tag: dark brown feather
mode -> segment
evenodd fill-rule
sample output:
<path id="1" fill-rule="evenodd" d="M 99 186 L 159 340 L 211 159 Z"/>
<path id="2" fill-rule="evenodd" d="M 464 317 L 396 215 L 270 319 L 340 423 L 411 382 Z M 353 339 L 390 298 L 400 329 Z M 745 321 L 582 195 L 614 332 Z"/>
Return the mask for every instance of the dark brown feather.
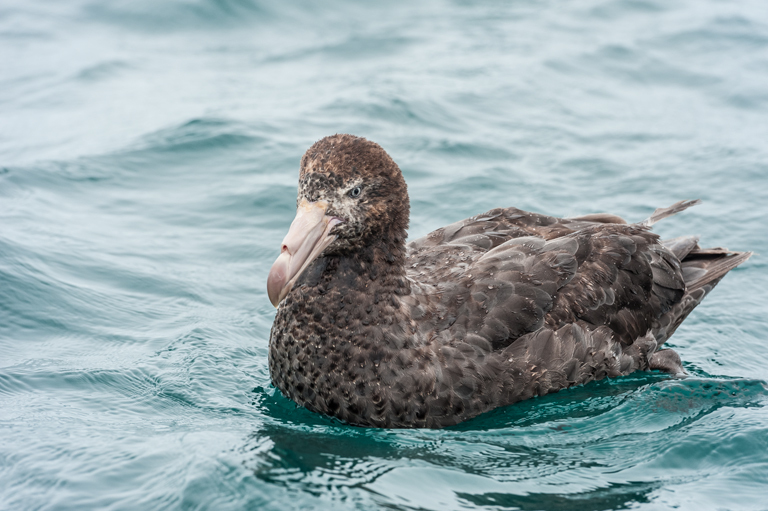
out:
<path id="1" fill-rule="evenodd" d="M 494 408 L 592 381 L 650 369 L 682 373 L 680 359 L 672 350 L 658 350 L 682 321 L 727 272 L 746 260 L 751 254 L 699 248 L 695 236 L 661 242 L 648 226 L 697 203 L 689 200 L 658 210 L 642 224 L 628 224 L 617 216 L 604 214 L 565 219 L 500 207 L 437 230 L 406 245 L 404 241 L 408 218 L 408 196 L 400 170 L 378 145 L 346 134 L 320 140 L 302 159 L 300 198 L 324 194 L 355 179 L 372 184 L 368 202 L 360 205 L 360 217 L 349 220 L 349 232 L 311 264 L 279 306 L 270 338 L 269 364 L 273 382 L 287 396 L 310 409 L 359 425 L 382 427 L 442 427 L 460 422 Z"/>

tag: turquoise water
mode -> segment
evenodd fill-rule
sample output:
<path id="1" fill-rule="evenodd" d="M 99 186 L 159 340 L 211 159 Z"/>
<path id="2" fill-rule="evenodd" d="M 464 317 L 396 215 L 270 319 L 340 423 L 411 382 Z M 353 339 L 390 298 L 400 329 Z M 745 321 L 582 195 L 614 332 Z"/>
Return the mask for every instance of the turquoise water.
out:
<path id="1" fill-rule="evenodd" d="M 344 1 L 281 3 L 240 0 L 34 1 L 1 3 L 0 9 L 0 509 L 230 509 L 439 510 L 768 509 L 768 272 L 768 11 L 764 1 L 583 0 L 572 2 L 388 2 L 386 6 Z M 759 252 L 748 263 L 732 271 L 671 339 L 691 376 L 681 380 L 650 372 L 596 383 L 502 409 L 441 431 L 387 431 L 356 428 L 298 409 L 270 386 L 266 347 L 274 311 L 266 295 L 266 276 L 293 215 L 299 159 L 311 142 L 338 131 L 364 136 L 382 144 L 403 169 L 412 198 L 411 237 L 500 205 L 564 216 L 609 211 L 637 221 L 680 199 L 701 198 L 704 204 L 656 226 L 664 236 L 699 233 L 703 244 Z"/>

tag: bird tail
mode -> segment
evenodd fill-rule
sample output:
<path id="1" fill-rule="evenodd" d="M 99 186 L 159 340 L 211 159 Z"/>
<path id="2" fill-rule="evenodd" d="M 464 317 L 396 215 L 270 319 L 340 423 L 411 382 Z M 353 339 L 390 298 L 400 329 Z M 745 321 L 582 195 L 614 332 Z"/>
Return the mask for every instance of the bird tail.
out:
<path id="1" fill-rule="evenodd" d="M 754 252 L 734 252 L 722 247 L 703 249 L 696 246 L 681 260 L 684 280 L 687 292 L 699 289 L 706 289 L 706 294 L 731 270 L 743 263 L 752 256 Z"/>
<path id="2" fill-rule="evenodd" d="M 702 202 L 699 198 L 694 200 L 686 200 L 680 201 L 666 208 L 657 208 L 650 217 L 640 222 L 639 225 L 650 227 L 661 220 L 676 214 Z"/>
<path id="3" fill-rule="evenodd" d="M 668 312 L 667 327 L 657 336 L 660 344 L 670 337 L 692 310 L 703 300 L 728 272 L 743 263 L 752 256 L 753 252 L 734 252 L 722 247 L 701 249 L 698 244 L 698 236 L 684 236 L 677 238 L 662 241 L 661 244 L 675 254 L 681 262 L 682 272 L 685 285 L 685 292 L 680 302 Z"/>

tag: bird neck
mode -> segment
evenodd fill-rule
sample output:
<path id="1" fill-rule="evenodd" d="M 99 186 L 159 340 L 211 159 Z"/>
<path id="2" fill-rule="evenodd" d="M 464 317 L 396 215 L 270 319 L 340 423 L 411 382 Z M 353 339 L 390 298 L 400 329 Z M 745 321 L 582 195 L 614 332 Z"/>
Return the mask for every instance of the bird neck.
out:
<path id="1" fill-rule="evenodd" d="M 391 292 L 395 294 L 407 294 L 410 290 L 409 282 L 406 277 L 405 262 L 406 255 L 405 240 L 405 232 L 378 238 L 373 242 L 355 251 L 326 258 L 324 275 L 341 288 L 352 286 L 359 288 L 374 287 L 381 292 Z"/>
<path id="2" fill-rule="evenodd" d="M 393 303 L 399 302 L 399 297 L 410 294 L 412 286 L 406 276 L 405 260 L 406 256 L 405 231 L 392 236 L 383 236 L 353 251 L 317 257 L 296 281 L 290 294 L 295 296 L 314 297 L 318 307 L 332 307 L 334 303 L 346 302 L 347 310 L 371 298 L 377 302 L 382 301 Z"/>

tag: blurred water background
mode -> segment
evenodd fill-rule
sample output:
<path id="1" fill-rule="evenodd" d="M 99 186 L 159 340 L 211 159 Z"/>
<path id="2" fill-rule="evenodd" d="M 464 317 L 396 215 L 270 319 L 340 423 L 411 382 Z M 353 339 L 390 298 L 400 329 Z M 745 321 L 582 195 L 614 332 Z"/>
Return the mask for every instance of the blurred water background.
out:
<path id="1" fill-rule="evenodd" d="M 213 0 L 6 0 L 0 3 L 0 510 L 166 509 L 346 509 L 440 510 L 768 509 L 768 274 L 768 10 L 764 0 L 398 1 L 394 2 Z M 657 226 L 664 237 L 700 233 L 704 245 L 759 252 L 725 279 L 671 339 L 692 376 L 681 380 L 650 372 L 599 382 L 492 412 L 456 427 L 438 431 L 387 431 L 356 428 L 298 409 L 270 386 L 266 348 L 274 311 L 266 296 L 265 278 L 294 213 L 299 158 L 315 140 L 338 131 L 364 136 L 381 144 L 402 167 L 412 198 L 411 237 L 500 205 L 563 216 L 609 211 L 637 221 L 680 199 L 701 198 L 705 203 Z"/>

